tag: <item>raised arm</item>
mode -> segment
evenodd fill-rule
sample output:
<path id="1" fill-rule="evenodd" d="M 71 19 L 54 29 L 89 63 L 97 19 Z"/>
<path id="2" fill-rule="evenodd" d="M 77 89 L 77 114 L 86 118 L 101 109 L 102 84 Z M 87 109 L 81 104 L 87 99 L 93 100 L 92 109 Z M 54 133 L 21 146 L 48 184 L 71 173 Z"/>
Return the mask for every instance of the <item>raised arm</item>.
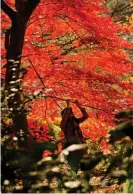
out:
<path id="1" fill-rule="evenodd" d="M 88 117 L 88 112 L 87 114 L 86 109 L 81 106 L 77 100 L 76 99 L 75 103 L 82 113 L 84 115 L 82 117 L 78 119 L 79 123 L 81 123 L 87 119 Z"/>
<path id="2" fill-rule="evenodd" d="M 70 100 L 67 100 L 67 108 L 65 108 L 62 112 L 62 120 L 60 126 L 63 131 L 64 131 L 65 128 L 67 124 L 68 119 L 68 115 L 71 108 L 70 107 Z"/>

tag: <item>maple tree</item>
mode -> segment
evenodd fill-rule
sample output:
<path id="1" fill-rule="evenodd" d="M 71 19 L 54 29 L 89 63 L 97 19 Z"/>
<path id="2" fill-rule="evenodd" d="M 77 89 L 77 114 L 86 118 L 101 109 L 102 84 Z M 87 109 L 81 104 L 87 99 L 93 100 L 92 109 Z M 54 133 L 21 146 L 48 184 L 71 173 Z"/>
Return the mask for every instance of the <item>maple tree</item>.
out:
<path id="1" fill-rule="evenodd" d="M 26 0 L 28 1 L 15 0 L 15 6 L 13 0 L 2 1 L 2 35 L 2 60 L 3 64 L 7 63 L 2 70 L 3 76 L 6 68 L 6 75 L 4 75 L 7 100 L 16 133 L 23 129 L 24 131 L 28 129 L 28 122 L 30 127 L 39 131 L 41 126 L 45 132 L 41 141 L 46 141 L 47 139 L 49 128 L 55 128 L 59 129 L 60 117 L 60 110 L 65 107 L 66 99 L 70 99 L 72 102 L 77 99 L 80 103 L 86 107 L 89 114 L 89 119 L 83 126 L 83 131 L 84 135 L 89 136 L 93 139 L 99 139 L 99 137 L 107 134 L 107 129 L 113 125 L 114 114 L 122 109 L 126 109 L 133 108 L 132 93 L 133 87 L 130 83 L 132 78 L 133 65 L 124 49 L 129 49 L 133 46 L 119 35 L 126 33 L 130 33 L 131 28 L 126 26 L 114 23 L 108 14 L 108 10 L 104 5 L 104 0 L 87 1 L 83 0 L 59 0 L 44 0 Z M 80 115 L 73 102 L 74 113 L 78 116 Z M 6 48 L 4 48 L 4 44 L 6 43 L 9 38 Z M 27 112 L 27 117 L 26 119 L 25 108 Z M 5 34 L 9 37 L 5 39 Z M 10 31 L 6 30 L 11 27 Z"/>

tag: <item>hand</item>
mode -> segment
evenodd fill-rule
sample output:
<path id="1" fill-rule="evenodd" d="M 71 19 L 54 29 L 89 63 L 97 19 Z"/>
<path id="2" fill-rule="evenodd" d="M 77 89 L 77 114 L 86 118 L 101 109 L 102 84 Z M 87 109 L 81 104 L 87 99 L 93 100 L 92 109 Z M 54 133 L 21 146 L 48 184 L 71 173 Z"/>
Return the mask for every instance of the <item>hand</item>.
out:
<path id="1" fill-rule="evenodd" d="M 80 104 L 78 100 L 76 100 L 75 103 L 79 108 Z"/>

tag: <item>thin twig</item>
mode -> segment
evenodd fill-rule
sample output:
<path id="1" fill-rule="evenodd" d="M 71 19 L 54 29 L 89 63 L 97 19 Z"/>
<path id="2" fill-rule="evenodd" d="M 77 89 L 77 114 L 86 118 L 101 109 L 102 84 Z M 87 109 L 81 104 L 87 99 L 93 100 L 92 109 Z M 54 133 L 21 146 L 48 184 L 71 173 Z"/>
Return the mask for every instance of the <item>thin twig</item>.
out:
<path id="1" fill-rule="evenodd" d="M 106 111 L 103 109 L 88 105 L 84 104 L 80 104 L 81 106 L 90 108 L 98 110 L 104 112 L 108 114 L 113 115 L 113 114 L 107 111 Z M 56 96 L 46 95 L 48 96 L 44 95 L 46 96 L 43 95 L 42 97 L 46 99 L 47 98 L 52 98 L 55 102 L 55 98 L 56 99 L 63 101 L 66 101 L 67 103 L 68 99 L 61 98 Z M 34 99 L 30 99 L 25 102 L 23 103 L 25 104 L 33 100 Z M 75 101 L 72 101 L 70 100 L 71 103 L 75 103 Z M 59 104 L 57 105 L 61 108 L 59 109 L 62 109 Z M 57 102 L 56 101 L 56 103 L 57 103 Z"/>
<path id="2" fill-rule="evenodd" d="M 41 82 L 45 89 L 45 85 L 41 77 L 34 66 L 31 60 L 28 58 L 28 59 L 32 66 L 37 75 Z"/>
<path id="3" fill-rule="evenodd" d="M 38 77 L 44 87 L 44 88 L 42 88 L 44 91 L 45 87 L 45 85 L 41 77 L 36 69 L 33 64 L 31 60 L 28 58 L 28 59 L 32 66 Z M 62 110 L 61 106 L 57 103 L 55 99 L 54 100 L 58 107 Z"/>
<path id="4" fill-rule="evenodd" d="M 58 18 L 61 18 L 70 28 L 71 26 L 71 28 L 76 35 L 77 35 L 80 40 L 82 40 L 82 41 L 86 47 L 88 50 L 89 48 L 89 47 L 86 43 L 82 38 L 74 29 L 69 23 L 70 22 L 67 22 L 64 18 L 60 17 Z"/>
<path id="5" fill-rule="evenodd" d="M 97 108 L 93 106 L 83 104 L 79 104 L 82 106 L 87 107 L 101 111 L 105 112 L 109 114 L 113 114 L 109 112 L 104 110 L 105 109 Z M 61 98 L 56 96 L 51 96 L 47 95 L 49 96 L 43 96 L 46 98 L 53 98 L 54 99 L 55 98 L 62 101 L 66 101 L 67 103 L 68 99 Z M 70 100 L 71 103 L 75 103 L 75 101 L 72 101 Z"/>

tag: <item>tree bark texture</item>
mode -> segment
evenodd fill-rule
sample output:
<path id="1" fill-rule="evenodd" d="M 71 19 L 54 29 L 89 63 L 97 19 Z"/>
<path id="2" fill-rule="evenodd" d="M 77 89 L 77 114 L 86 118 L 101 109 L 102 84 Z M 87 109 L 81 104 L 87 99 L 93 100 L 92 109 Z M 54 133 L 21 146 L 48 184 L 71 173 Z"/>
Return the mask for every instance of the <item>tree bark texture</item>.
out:
<path id="1" fill-rule="evenodd" d="M 20 81 L 20 68 L 22 51 L 24 42 L 24 38 L 26 30 L 26 26 L 29 19 L 32 13 L 36 7 L 39 2 L 39 0 L 26 0 L 28 1 L 16 0 L 15 2 L 17 6 L 16 7 L 16 11 L 12 10 L 3 0 L 1 2 L 1 7 L 4 12 L 8 15 L 11 20 L 12 24 L 10 29 L 7 31 L 7 35 L 5 38 L 5 48 L 7 52 L 6 57 L 7 61 L 6 70 L 5 84 L 5 88 L 7 92 L 7 98 L 9 110 L 11 113 L 13 124 L 14 133 L 18 136 L 20 132 L 20 130 L 23 130 L 26 134 L 28 131 L 28 124 L 24 108 L 22 104 L 21 98 Z M 24 140 L 27 142 L 23 142 L 21 146 L 23 147 L 23 145 L 27 146 L 28 140 Z M 22 2 L 25 3 L 22 8 Z"/>

